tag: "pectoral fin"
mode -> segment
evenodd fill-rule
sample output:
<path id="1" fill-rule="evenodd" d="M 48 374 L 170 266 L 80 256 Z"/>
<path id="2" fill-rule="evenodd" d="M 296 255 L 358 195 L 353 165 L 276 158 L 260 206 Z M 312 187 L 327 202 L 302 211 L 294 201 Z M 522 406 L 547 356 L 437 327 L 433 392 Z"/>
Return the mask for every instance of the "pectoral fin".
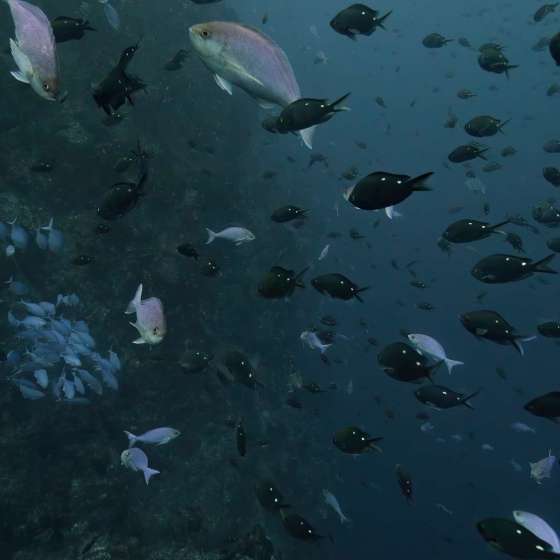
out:
<path id="1" fill-rule="evenodd" d="M 232 86 L 228 81 L 216 74 L 215 73 L 214 78 L 217 84 L 222 90 L 226 91 L 229 95 L 233 95 Z"/>
<path id="2" fill-rule="evenodd" d="M 229 62 L 228 65 L 229 69 L 240 75 L 242 77 L 248 79 L 261 87 L 265 85 L 257 78 L 251 74 L 243 67 L 237 63 Z"/>
<path id="3" fill-rule="evenodd" d="M 28 76 L 32 75 L 33 69 L 30 61 L 28 57 L 23 52 L 18 45 L 14 40 L 10 38 L 10 47 L 12 56 L 20 72 L 11 72 L 12 76 L 19 81 L 25 83 L 29 83 Z"/>
<path id="4" fill-rule="evenodd" d="M 135 340 L 132 342 L 137 345 L 146 344 L 146 342 L 143 338 L 139 338 Z"/>
<path id="5" fill-rule="evenodd" d="M 271 109 L 275 107 L 275 104 L 269 101 L 259 98 L 256 99 L 259 106 L 263 109 L 267 110 Z"/>

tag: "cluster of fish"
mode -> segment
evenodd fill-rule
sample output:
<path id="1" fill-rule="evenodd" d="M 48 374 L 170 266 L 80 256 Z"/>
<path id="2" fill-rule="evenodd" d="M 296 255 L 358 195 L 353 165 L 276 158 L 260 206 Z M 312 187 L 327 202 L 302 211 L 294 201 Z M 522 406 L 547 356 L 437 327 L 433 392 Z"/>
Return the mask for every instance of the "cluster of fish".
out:
<path id="1" fill-rule="evenodd" d="M 34 236 L 25 228 L 17 223 L 15 219 L 7 223 L 0 221 L 0 241 L 5 245 L 4 252 L 7 257 L 15 255 L 17 251 L 21 252 L 25 251 L 28 247 L 32 238 L 39 249 L 56 253 L 60 253 L 64 247 L 64 236 L 61 231 L 54 227 L 54 221 L 51 217 L 49 224 L 36 229 Z"/>
<path id="2" fill-rule="evenodd" d="M 96 349 L 96 344 L 86 321 L 68 319 L 62 315 L 63 308 L 73 308 L 79 304 L 79 298 L 74 294 L 59 295 L 56 302 L 35 302 L 20 301 L 13 310 L 8 313 L 8 322 L 15 331 L 15 335 L 23 350 L 12 350 L 7 355 L 5 366 L 11 370 L 9 379 L 18 389 L 25 399 L 36 400 L 46 397 L 49 392 L 57 401 L 88 405 L 91 401 L 89 394 L 103 395 L 104 386 L 116 391 L 119 387 L 117 373 L 121 370 L 121 362 L 117 354 L 111 350 L 105 359 Z"/>
<path id="3" fill-rule="evenodd" d="M 179 430 L 169 427 L 160 427 L 148 431 L 138 436 L 126 431 L 124 432 L 129 440 L 129 447 L 121 453 L 121 464 L 125 467 L 133 471 L 140 471 L 143 475 L 147 486 L 152 476 L 160 473 L 160 471 L 150 468 L 148 464 L 148 458 L 145 452 L 136 446 L 139 443 L 160 446 L 168 443 L 181 435 Z"/>

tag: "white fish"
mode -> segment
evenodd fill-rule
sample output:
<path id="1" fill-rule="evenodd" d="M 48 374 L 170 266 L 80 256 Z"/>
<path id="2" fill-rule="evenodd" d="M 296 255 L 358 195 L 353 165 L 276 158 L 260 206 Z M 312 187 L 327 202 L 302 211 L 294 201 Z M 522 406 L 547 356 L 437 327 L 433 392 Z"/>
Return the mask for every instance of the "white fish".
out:
<path id="1" fill-rule="evenodd" d="M 327 244 L 322 250 L 318 258 L 319 261 L 323 260 L 327 255 L 329 251 L 330 245 L 331 244 Z"/>
<path id="2" fill-rule="evenodd" d="M 485 451 L 493 451 L 495 450 L 493 446 L 489 444 L 486 443 L 481 445 L 481 449 Z"/>
<path id="3" fill-rule="evenodd" d="M 311 331 L 303 331 L 300 336 L 300 340 L 305 344 L 311 349 L 318 349 L 323 355 L 326 351 L 333 344 L 324 344 L 320 339 L 315 332 Z"/>
<path id="4" fill-rule="evenodd" d="M 110 0 L 98 0 L 103 6 L 104 12 L 107 20 L 110 25 L 114 29 L 118 31 L 120 28 L 120 17 L 117 11 L 109 1 Z"/>
<path id="5" fill-rule="evenodd" d="M 420 430 L 425 433 L 427 433 L 434 430 L 434 426 L 431 422 L 427 421 L 420 425 Z"/>
<path id="6" fill-rule="evenodd" d="M 228 227 L 217 233 L 207 228 L 208 238 L 206 244 L 212 243 L 216 238 L 223 239 L 233 242 L 237 246 L 256 240 L 254 234 L 246 228 L 238 227 Z"/>
<path id="7" fill-rule="evenodd" d="M 129 448 L 135 446 L 138 442 L 157 445 L 164 445 L 181 435 L 181 431 L 168 427 L 163 427 L 150 430 L 141 435 L 137 436 L 127 431 L 124 431 L 129 440 Z"/>
<path id="8" fill-rule="evenodd" d="M 148 465 L 148 459 L 145 453 L 140 448 L 133 447 L 122 452 L 121 457 L 121 464 L 126 467 L 134 471 L 141 471 L 143 472 L 146 485 L 148 485 L 151 477 L 161 472 L 157 470 L 151 469 Z"/>
<path id="9" fill-rule="evenodd" d="M 329 490 L 323 489 L 322 491 L 325 503 L 328 505 L 336 512 L 340 519 L 340 522 L 343 524 L 351 522 L 349 518 L 345 516 L 340 507 L 339 503 L 337 499 Z"/>
<path id="10" fill-rule="evenodd" d="M 557 534 L 554 530 L 545 520 L 534 514 L 527 512 L 516 510 L 513 514 L 515 521 L 540 539 L 549 544 L 555 553 L 560 553 L 560 542 Z"/>
<path id="11" fill-rule="evenodd" d="M 33 375 L 37 383 L 42 389 L 46 389 L 48 387 L 49 381 L 48 375 L 46 370 L 44 369 L 38 369 L 40 370 L 35 370 Z"/>
<path id="12" fill-rule="evenodd" d="M 536 430 L 533 428 L 524 423 L 520 422 L 513 422 L 511 426 L 513 430 L 518 432 L 525 433 L 536 433 Z"/>
<path id="13" fill-rule="evenodd" d="M 530 469 L 530 477 L 536 481 L 540 485 L 542 481 L 547 478 L 551 478 L 551 472 L 554 465 L 556 461 L 556 457 L 552 455 L 551 450 L 549 450 L 549 456 L 534 463 L 529 463 Z"/>
<path id="14" fill-rule="evenodd" d="M 464 365 L 463 362 L 447 358 L 446 352 L 441 344 L 436 340 L 428 335 L 420 334 L 409 334 L 408 338 L 420 354 L 427 354 L 439 360 L 443 360 L 448 368 L 449 374 L 451 374 L 453 368 L 460 365 Z"/>

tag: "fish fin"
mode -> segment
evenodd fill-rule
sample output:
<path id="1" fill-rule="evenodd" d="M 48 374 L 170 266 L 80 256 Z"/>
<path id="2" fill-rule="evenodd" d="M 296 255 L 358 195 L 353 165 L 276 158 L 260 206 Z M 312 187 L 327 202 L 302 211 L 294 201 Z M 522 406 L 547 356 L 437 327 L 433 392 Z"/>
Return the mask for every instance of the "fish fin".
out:
<path id="1" fill-rule="evenodd" d="M 125 312 L 125 314 L 131 314 L 136 312 L 136 308 L 141 302 L 143 288 L 143 284 L 140 284 L 137 289 L 137 290 L 133 299 L 129 304 Z M 136 327 L 136 325 L 132 323 L 131 324 Z"/>
<path id="2" fill-rule="evenodd" d="M 376 27 L 380 27 L 381 29 L 386 30 L 385 26 L 384 25 L 384 21 L 392 14 L 392 10 L 377 20 L 376 25 Z"/>
<path id="3" fill-rule="evenodd" d="M 359 294 L 370 289 L 370 287 L 369 286 L 358 289 L 353 296 L 359 301 L 363 303 L 363 299 L 361 298 Z"/>
<path id="4" fill-rule="evenodd" d="M 146 342 L 143 338 L 139 338 L 135 340 L 134 339 L 133 344 L 139 345 L 146 344 Z"/>
<path id="5" fill-rule="evenodd" d="M 226 91 L 229 95 L 233 95 L 232 86 L 229 82 L 217 74 L 215 74 L 214 77 L 215 81 L 220 88 L 224 91 Z"/>
<path id="6" fill-rule="evenodd" d="M 445 361 L 449 374 L 451 374 L 453 368 L 460 365 L 464 365 L 464 362 L 450 359 L 446 357 Z"/>
<path id="7" fill-rule="evenodd" d="M 393 220 L 393 218 L 401 217 L 404 215 L 403 214 L 397 211 L 394 207 L 395 206 L 390 206 L 385 208 L 385 213 L 387 217 L 391 220 Z"/>
<path id="8" fill-rule="evenodd" d="M 28 79 L 19 71 L 11 71 L 10 74 L 18 81 L 22 83 L 28 84 L 30 83 Z"/>
<path id="9" fill-rule="evenodd" d="M 428 172 L 413 178 L 406 181 L 412 191 L 428 191 L 432 190 L 432 189 L 424 185 L 424 181 L 425 181 L 435 173 L 432 172 Z"/>
<path id="10" fill-rule="evenodd" d="M 147 485 L 148 485 L 151 478 L 153 476 L 157 474 L 160 474 L 160 471 L 146 467 L 143 471 L 144 476 L 146 484 Z"/>
<path id="11" fill-rule="evenodd" d="M 261 98 L 256 98 L 256 100 L 258 104 L 261 108 L 267 110 L 275 108 L 275 104 L 271 102 Z"/>
<path id="12" fill-rule="evenodd" d="M 548 264 L 553 260 L 556 255 L 553 253 L 542 259 L 532 264 L 531 267 L 532 271 L 535 272 L 557 274 L 558 272 L 550 268 L 549 268 Z"/>
<path id="13" fill-rule="evenodd" d="M 12 56 L 20 72 L 12 72 L 12 76 L 18 80 L 24 82 L 29 83 L 27 76 L 33 75 L 33 70 L 32 65 L 29 59 L 14 40 L 10 38 L 10 48 Z"/>
<path id="14" fill-rule="evenodd" d="M 473 398 L 477 396 L 480 393 L 481 389 L 478 389 L 478 390 L 466 396 L 461 399 L 461 404 L 472 410 L 475 410 L 472 406 L 468 401 Z"/>
<path id="15" fill-rule="evenodd" d="M 129 442 L 129 449 L 135 445 L 137 440 L 137 437 L 133 434 L 127 431 L 125 431 L 123 432 L 127 435 Z"/>
<path id="16" fill-rule="evenodd" d="M 207 245 L 211 243 L 215 240 L 217 236 L 215 232 L 214 232 L 208 228 L 206 228 L 208 235 L 208 239 L 206 243 Z"/>
<path id="17" fill-rule="evenodd" d="M 300 136 L 307 148 L 312 149 L 313 140 L 313 136 L 315 131 L 316 126 L 313 126 L 306 129 L 300 130 L 299 133 Z"/>
<path id="18" fill-rule="evenodd" d="M 351 94 L 350 92 L 349 92 L 329 105 L 329 109 L 334 112 L 346 111 L 350 111 L 351 109 L 350 108 L 345 106 L 341 107 L 338 106 L 345 101 Z"/>

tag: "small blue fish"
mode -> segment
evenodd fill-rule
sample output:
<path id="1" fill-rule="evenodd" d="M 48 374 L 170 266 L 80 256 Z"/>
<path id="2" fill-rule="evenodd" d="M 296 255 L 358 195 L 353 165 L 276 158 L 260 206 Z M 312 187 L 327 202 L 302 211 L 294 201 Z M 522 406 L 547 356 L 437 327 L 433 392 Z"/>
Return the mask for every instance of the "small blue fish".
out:
<path id="1" fill-rule="evenodd" d="M 107 20 L 111 27 L 117 31 L 120 29 L 120 17 L 118 13 L 111 3 L 107 0 L 99 0 L 100 3 L 103 4 L 104 12 Z"/>
<path id="2" fill-rule="evenodd" d="M 41 227 L 41 229 L 48 232 L 48 250 L 54 253 L 58 253 L 61 252 L 64 246 L 64 237 L 61 231 L 54 228 L 54 220 L 55 219 L 51 218 L 48 225 Z"/>
<path id="3" fill-rule="evenodd" d="M 36 228 L 35 242 L 38 248 L 42 250 L 47 250 L 48 248 L 48 236 L 43 233 L 42 234 L 41 228 Z"/>
<path id="4" fill-rule="evenodd" d="M 8 223 L 11 225 L 10 236 L 12 243 L 16 248 L 16 249 L 23 250 L 27 248 L 29 240 L 29 235 L 27 231 L 21 226 L 16 223 L 16 219 L 12 220 L 14 221 Z"/>

